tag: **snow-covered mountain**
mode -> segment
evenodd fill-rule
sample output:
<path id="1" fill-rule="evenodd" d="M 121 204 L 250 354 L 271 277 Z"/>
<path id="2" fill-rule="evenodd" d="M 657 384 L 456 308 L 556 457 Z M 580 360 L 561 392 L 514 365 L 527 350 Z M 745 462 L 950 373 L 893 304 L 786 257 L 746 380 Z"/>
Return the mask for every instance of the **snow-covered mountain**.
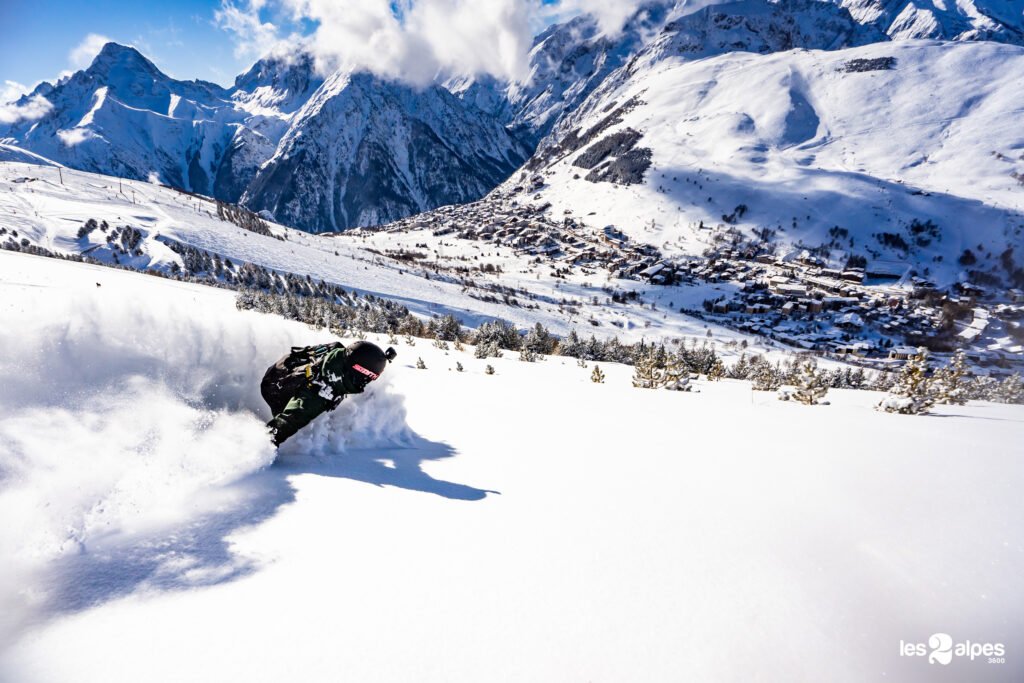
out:
<path id="1" fill-rule="evenodd" d="M 440 205 L 477 199 L 500 182 L 526 158 L 530 151 L 498 122 L 437 86 L 418 90 L 363 74 L 335 73 L 326 79 L 316 74 L 309 56 L 263 59 L 238 78 L 230 90 L 202 81 L 178 81 L 165 75 L 135 49 L 111 43 L 105 46 L 90 67 L 54 84 L 43 84 L 24 99 L 42 95 L 53 108 L 39 120 L 21 120 L 0 129 L 0 138 L 74 168 L 135 179 L 149 179 L 232 202 L 244 197 L 248 205 L 281 213 L 280 220 L 309 231 L 334 230 L 392 220 Z"/>
<path id="2" fill-rule="evenodd" d="M 436 85 L 419 91 L 366 74 L 336 73 L 326 80 L 298 112 L 272 158 L 262 168 L 241 199 L 244 204 L 256 210 L 269 210 L 279 222 L 316 231 L 334 231 L 350 227 L 385 223 L 444 204 L 460 203 L 480 197 L 509 176 L 529 154 L 529 148 L 515 139 L 498 121 L 468 107 L 446 90 Z"/>
<path id="3" fill-rule="evenodd" d="M 108 42 L 88 69 L 79 71 L 53 85 L 43 84 L 32 94 L 43 94 L 53 106 L 50 112 L 38 120 L 22 120 L 0 130 L 0 136 L 12 139 L 18 146 L 74 168 L 130 178 L 147 179 L 152 173 L 163 183 L 232 200 L 218 169 L 225 154 L 236 142 L 249 115 L 232 105 L 230 93 L 213 83 L 176 81 L 165 75 L 135 49 Z M 252 163 L 262 163 L 258 154 Z"/>
<path id="4" fill-rule="evenodd" d="M 939 0 L 916 0 L 912 3 L 905 0 L 833 0 L 850 11 L 857 21 L 877 27 L 894 40 L 907 39 L 985 40 L 1024 45 L 1024 6 L 1016 0 L 957 0 L 953 3 Z"/>
<path id="5" fill-rule="evenodd" d="M 766 0 L 757 3 L 744 0 L 716 0 L 694 3 L 671 0 L 653 0 L 641 4 L 618 32 L 609 35 L 592 15 L 584 14 L 551 26 L 537 36 L 530 54 L 530 76 L 522 82 L 500 82 L 490 77 L 458 78 L 444 84 L 458 96 L 495 115 L 532 140 L 543 139 L 563 114 L 570 113 L 609 75 L 655 43 L 660 50 L 700 57 L 731 51 L 774 52 L 798 47 L 828 49 L 857 46 L 877 41 L 928 38 L 964 41 L 979 40 L 1024 44 L 1024 7 L 1011 0 L 962 0 L 952 3 L 893 0 Z"/>
<path id="6" fill-rule="evenodd" d="M 630 19 L 619 34 L 608 36 L 592 15 L 584 14 L 562 23 L 552 25 L 536 37 L 529 56 L 530 74 L 523 82 L 503 83 L 491 77 L 455 79 L 445 84 L 447 88 L 461 98 L 497 116 L 529 139 L 536 141 L 545 136 L 564 112 L 573 110 L 611 73 L 619 67 L 662 28 L 672 2 L 663 1 L 644 4 Z"/>
<path id="7" fill-rule="evenodd" d="M 1024 107 L 1024 48 L 991 42 L 944 43 L 915 41 L 883 42 L 837 51 L 797 49 L 766 54 L 737 52 L 697 59 L 670 47 L 691 44 L 689 31 L 663 35 L 605 82 L 574 112 L 564 117 L 527 166 L 529 173 L 542 173 L 544 186 L 528 199 L 557 217 L 569 212 L 599 224 L 613 224 L 631 236 L 678 253 L 698 255 L 721 243 L 726 233 L 738 231 L 754 242 L 767 241 L 776 248 L 820 248 L 843 259 L 852 254 L 911 262 L 947 283 L 956 279 L 963 266 L 958 260 L 968 248 L 996 270 L 1007 247 L 1024 247 L 1021 180 L 1024 175 L 1024 136 L 1017 122 Z M 505 187 L 523 183 L 524 174 L 517 174 Z"/>

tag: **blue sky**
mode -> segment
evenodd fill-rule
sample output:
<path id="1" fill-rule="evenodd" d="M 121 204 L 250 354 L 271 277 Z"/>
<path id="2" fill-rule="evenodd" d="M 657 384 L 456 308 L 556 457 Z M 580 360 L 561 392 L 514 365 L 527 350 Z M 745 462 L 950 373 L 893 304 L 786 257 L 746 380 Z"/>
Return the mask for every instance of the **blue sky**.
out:
<path id="1" fill-rule="evenodd" d="M 246 60 L 235 57 L 229 36 L 214 24 L 214 12 L 220 3 L 209 0 L 144 0 L 137 2 L 105 0 L 0 0 L 0 26 L 4 35 L 0 43 L 0 78 L 30 85 L 40 80 L 52 80 L 62 71 L 75 68 L 68 56 L 90 33 L 106 36 L 118 42 L 134 44 L 163 70 L 177 78 L 200 78 L 228 84 L 248 65 Z"/>
<path id="2" fill-rule="evenodd" d="M 217 24 L 214 13 L 222 7 L 221 0 L 0 0 L 0 81 L 13 81 L 30 87 L 41 80 L 53 80 L 63 71 L 81 68 L 86 65 L 80 57 L 77 64 L 72 57 L 73 52 L 91 34 L 134 45 L 168 74 L 179 79 L 198 78 L 228 85 L 254 61 L 253 53 L 239 54 L 236 48 L 237 37 Z M 273 21 L 280 28 L 283 23 L 279 12 L 276 17 L 263 10 L 258 16 L 264 21 Z M 561 0 L 542 0 L 547 7 Z M 351 0 L 334 0 L 340 4 Z"/>

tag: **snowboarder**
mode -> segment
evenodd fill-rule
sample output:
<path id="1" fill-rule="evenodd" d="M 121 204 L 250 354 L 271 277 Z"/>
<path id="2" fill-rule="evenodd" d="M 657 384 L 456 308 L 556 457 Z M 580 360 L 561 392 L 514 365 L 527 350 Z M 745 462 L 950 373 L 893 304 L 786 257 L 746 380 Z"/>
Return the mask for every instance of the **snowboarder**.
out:
<path id="1" fill-rule="evenodd" d="M 385 352 L 373 343 L 358 341 L 346 347 L 339 342 L 307 347 L 292 347 L 291 352 L 268 369 L 261 383 L 261 394 L 273 413 L 273 418 L 267 423 L 273 443 L 278 446 L 322 413 L 334 410 L 347 394 L 362 393 L 370 382 L 378 378 L 388 364 L 397 354 L 391 346 Z"/>

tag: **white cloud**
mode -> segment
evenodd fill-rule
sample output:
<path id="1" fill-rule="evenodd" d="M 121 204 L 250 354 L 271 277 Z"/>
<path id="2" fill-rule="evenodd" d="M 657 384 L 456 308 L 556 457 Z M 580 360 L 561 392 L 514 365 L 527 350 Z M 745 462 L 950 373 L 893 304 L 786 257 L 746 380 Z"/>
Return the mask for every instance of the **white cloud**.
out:
<path id="1" fill-rule="evenodd" d="M 539 0 L 350 0 L 344 3 L 331 0 L 225 0 L 215 15 L 217 24 L 234 34 L 237 56 L 256 57 L 271 53 L 282 55 L 301 47 L 309 49 L 316 58 L 318 67 L 324 72 L 339 68 L 365 69 L 383 76 L 422 85 L 430 82 L 438 75 L 491 74 L 500 78 L 516 79 L 526 75 L 528 54 L 533 34 L 531 23 L 532 14 L 539 6 Z M 278 16 L 281 24 L 313 24 L 316 28 L 309 36 L 289 35 L 265 16 Z"/>
<path id="2" fill-rule="evenodd" d="M 68 147 L 73 147 L 94 136 L 91 131 L 85 128 L 74 128 L 70 129 L 57 130 L 57 135 L 64 145 Z"/>
<path id="3" fill-rule="evenodd" d="M 540 27 L 584 13 L 594 14 L 604 32 L 615 35 L 640 5 L 642 0 L 566 0 L 545 4 L 538 0 L 329 0 L 224 0 L 215 14 L 216 24 L 234 35 L 236 57 L 256 58 L 271 54 L 281 57 L 304 48 L 312 52 L 321 71 L 326 72 L 339 68 L 367 70 L 385 77 L 425 86 L 439 77 L 485 75 L 515 81 L 528 77 L 528 56 L 533 37 Z M 284 27 L 315 26 L 307 35 L 298 35 L 296 28 Z"/>
<path id="4" fill-rule="evenodd" d="M 282 42 L 278 29 L 273 23 L 261 21 L 259 13 L 264 4 L 263 0 L 251 0 L 247 6 L 237 5 L 225 0 L 214 15 L 216 25 L 232 34 L 235 42 L 235 56 L 239 58 L 256 59 L 278 51 Z"/>
<path id="5" fill-rule="evenodd" d="M 613 36 L 621 31 L 627 19 L 633 15 L 640 7 L 642 0 L 561 0 L 556 3 L 544 6 L 541 11 L 542 15 L 552 21 L 563 21 L 576 15 L 583 14 L 590 14 L 596 19 L 601 30 L 606 34 Z"/>
<path id="6" fill-rule="evenodd" d="M 35 95 L 20 105 L 12 102 L 0 105 L 0 123 L 10 124 L 23 120 L 33 120 L 41 118 L 54 107 L 47 99 L 39 95 Z M 8 96 L 9 90 L 5 88 L 4 99 Z"/>
<path id="7" fill-rule="evenodd" d="M 4 104 L 14 102 L 24 95 L 29 93 L 30 89 L 23 85 L 14 81 L 6 80 L 0 90 L 0 104 Z"/>
<path id="8" fill-rule="evenodd" d="M 87 68 L 99 53 L 102 48 L 106 43 L 111 42 L 109 38 L 100 34 L 90 33 L 83 40 L 80 44 L 70 51 L 68 58 L 71 66 L 77 69 L 82 69 Z"/>

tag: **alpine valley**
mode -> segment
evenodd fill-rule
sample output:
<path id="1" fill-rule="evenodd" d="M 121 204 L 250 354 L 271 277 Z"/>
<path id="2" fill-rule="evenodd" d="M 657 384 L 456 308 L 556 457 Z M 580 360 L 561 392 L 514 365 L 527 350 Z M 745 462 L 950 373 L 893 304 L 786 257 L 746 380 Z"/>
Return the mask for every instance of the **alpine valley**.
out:
<path id="1" fill-rule="evenodd" d="M 963 347 L 975 364 L 1003 371 L 1021 362 L 1024 272 L 1024 39 L 1021 10 L 1014 2 L 919 3 L 799 0 L 740 0 L 724 3 L 653 2 L 642 6 L 613 34 L 587 14 L 550 26 L 534 39 L 528 79 L 506 83 L 489 76 L 442 77 L 420 88 L 357 71 L 322 72 L 307 52 L 264 57 L 226 89 L 208 82 L 173 80 L 134 48 L 108 43 L 89 67 L 53 83 L 42 83 L 13 106 L 45 103 L 45 113 L 0 125 L 1 158 L 146 182 L 130 200 L 153 204 L 134 216 L 76 181 L 63 188 L 78 206 L 69 214 L 52 202 L 30 202 L 31 183 L 10 182 L 11 198 L 34 206 L 6 222 L 21 235 L 6 238 L 8 248 L 38 248 L 102 259 L 108 247 L 78 233 L 87 217 L 143 236 L 130 263 L 173 275 L 208 276 L 202 265 L 160 251 L 170 236 L 211 256 L 401 298 L 406 286 L 380 287 L 330 268 L 313 268 L 281 241 L 287 227 L 318 235 L 294 238 L 325 254 L 353 253 L 391 271 L 450 284 L 461 291 L 444 308 L 468 325 L 494 316 L 528 327 L 542 308 L 552 310 L 545 320 L 564 333 L 583 321 L 599 336 L 669 337 L 691 328 L 728 330 L 789 348 L 885 366 L 921 344 L 941 353 Z M 225 207 L 274 227 L 278 237 L 256 252 L 217 236 L 221 220 L 188 224 L 154 183 L 188 194 L 198 215 L 225 217 Z M 8 166 L 8 180 L 41 177 L 42 171 Z M 637 313 L 646 304 L 663 306 L 655 321 Z"/>

